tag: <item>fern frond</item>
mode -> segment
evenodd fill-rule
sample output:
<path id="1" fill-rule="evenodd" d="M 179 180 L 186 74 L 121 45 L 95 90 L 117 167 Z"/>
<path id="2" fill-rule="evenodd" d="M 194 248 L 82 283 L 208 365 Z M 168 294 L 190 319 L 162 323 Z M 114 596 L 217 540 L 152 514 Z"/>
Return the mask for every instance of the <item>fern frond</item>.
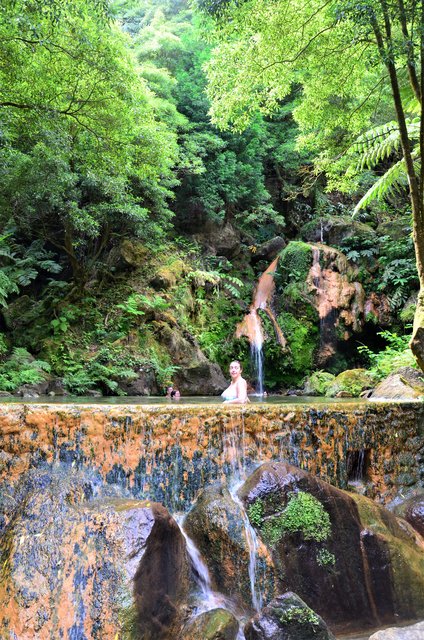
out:
<path id="1" fill-rule="evenodd" d="M 353 146 L 353 150 L 356 154 L 360 154 L 356 169 L 361 171 L 375 167 L 381 161 L 388 158 L 394 153 L 400 151 L 401 147 L 400 136 L 397 122 L 390 122 L 369 130 L 357 138 L 356 142 Z M 420 125 L 419 118 L 406 119 L 407 128 L 410 140 L 415 140 L 419 138 Z"/>
<path id="2" fill-rule="evenodd" d="M 355 207 L 352 215 L 354 216 L 362 209 L 375 200 L 380 200 L 389 195 L 395 190 L 399 190 L 403 187 L 407 186 L 407 175 L 405 162 L 402 158 L 386 171 L 372 186 L 364 195 L 360 200 Z"/>

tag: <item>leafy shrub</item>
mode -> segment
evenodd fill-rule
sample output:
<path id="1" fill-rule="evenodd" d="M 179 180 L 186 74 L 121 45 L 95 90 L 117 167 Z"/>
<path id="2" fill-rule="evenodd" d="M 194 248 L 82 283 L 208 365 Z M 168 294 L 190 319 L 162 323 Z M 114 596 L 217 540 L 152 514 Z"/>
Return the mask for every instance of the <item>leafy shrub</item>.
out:
<path id="1" fill-rule="evenodd" d="M 27 384 L 36 384 L 46 379 L 46 373 L 50 373 L 50 366 L 47 362 L 40 360 L 36 360 L 26 349 L 15 347 L 12 352 L 11 356 L 6 360 L 0 364 L 0 389 L 13 392 L 22 385 Z"/>
<path id="2" fill-rule="evenodd" d="M 320 370 L 315 372 L 310 376 L 307 379 L 304 386 L 304 390 L 306 394 L 322 396 L 325 396 L 328 389 L 331 384 L 334 380 L 335 376 L 331 373 L 324 371 Z"/>
<path id="3" fill-rule="evenodd" d="M 387 330 L 377 333 L 387 341 L 387 346 L 381 352 L 375 352 L 365 345 L 360 345 L 357 351 L 367 356 L 370 364 L 370 370 L 375 376 L 378 381 L 386 377 L 394 370 L 400 367 L 407 366 L 418 368 L 415 359 L 409 347 L 410 336 L 400 336 Z"/>

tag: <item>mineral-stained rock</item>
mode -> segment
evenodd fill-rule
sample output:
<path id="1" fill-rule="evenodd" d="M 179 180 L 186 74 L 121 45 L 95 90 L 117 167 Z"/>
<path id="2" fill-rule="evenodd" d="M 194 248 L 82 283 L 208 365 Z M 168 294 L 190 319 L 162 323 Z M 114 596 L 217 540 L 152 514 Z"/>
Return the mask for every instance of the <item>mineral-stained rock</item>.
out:
<path id="1" fill-rule="evenodd" d="M 424 373 L 411 367 L 402 367 L 392 373 L 378 384 L 370 397 L 373 399 L 414 399 L 424 396 Z"/>
<path id="2" fill-rule="evenodd" d="M 391 628 L 380 630 L 370 636 L 369 640 L 422 640 L 424 637 L 424 622 L 420 622 L 415 624 L 403 627 Z"/>
<path id="3" fill-rule="evenodd" d="M 201 552 L 208 567 L 217 590 L 236 599 L 238 603 L 248 608 L 252 607 L 253 599 L 249 572 L 250 552 L 251 548 L 245 526 L 245 517 L 239 504 L 235 502 L 226 488 L 216 484 L 204 490 L 192 510 L 185 519 L 184 527 L 188 534 L 195 542 Z M 265 546 L 259 540 L 259 546 L 257 550 L 257 580 L 256 589 L 260 588 L 265 601 L 272 598 L 276 589 L 274 568 L 269 554 Z"/>
<path id="4" fill-rule="evenodd" d="M 334 636 L 330 631 L 323 619 L 307 606 L 305 602 L 294 593 L 288 592 L 271 601 L 269 605 L 248 622 L 244 630 L 246 640 L 335 640 Z"/>
<path id="5" fill-rule="evenodd" d="M 137 619 L 133 604 L 133 579 L 148 541 L 164 511 L 161 505 L 125 498 L 123 492 L 110 487 L 103 487 L 99 476 L 94 473 L 77 471 L 71 465 L 57 464 L 53 468 L 46 465 L 23 474 L 16 485 L 11 486 L 4 482 L 0 489 L 0 543 L 1 565 L 0 596 L 0 637 L 45 640 L 64 638 L 83 640 L 115 639 L 127 625 L 136 625 Z"/>
<path id="6" fill-rule="evenodd" d="M 181 640 L 235 640 L 239 629 L 239 623 L 232 613 L 224 609 L 218 608 L 201 614 L 188 624 L 182 633 Z"/>
<path id="7" fill-rule="evenodd" d="M 339 490 L 301 470 L 286 463 L 266 463 L 254 472 L 238 492 L 261 535 L 272 550 L 275 565 L 279 567 L 281 583 L 285 590 L 293 590 L 335 629 L 361 629 L 395 621 L 415 619 L 424 614 L 424 543 L 406 522 L 401 525 L 393 514 L 366 498 Z M 314 496 L 311 505 L 302 511 L 291 509 L 291 519 L 287 521 L 290 501 L 299 498 L 300 493 Z"/>

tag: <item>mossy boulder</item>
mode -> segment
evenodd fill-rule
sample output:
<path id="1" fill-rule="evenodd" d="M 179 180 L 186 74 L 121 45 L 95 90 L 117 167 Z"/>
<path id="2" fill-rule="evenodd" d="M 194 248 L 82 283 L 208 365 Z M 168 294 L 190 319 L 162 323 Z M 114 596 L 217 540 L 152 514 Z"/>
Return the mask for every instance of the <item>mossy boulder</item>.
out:
<path id="1" fill-rule="evenodd" d="M 354 220 L 349 216 L 322 216 L 324 217 L 314 219 L 303 226 L 300 232 L 302 239 L 308 242 L 324 242 L 330 245 L 340 246 L 344 240 L 352 237 L 365 238 L 369 239 L 376 236 L 376 232 L 368 225 Z"/>
<path id="2" fill-rule="evenodd" d="M 217 608 L 199 615 L 186 626 L 179 640 L 236 640 L 239 628 L 239 623 L 232 613 L 222 608 Z"/>
<path id="3" fill-rule="evenodd" d="M 345 371 L 336 376 L 332 383 L 327 388 L 325 395 L 329 397 L 344 396 L 358 397 L 362 391 L 374 387 L 376 380 L 375 375 L 371 372 L 365 369 L 358 368 Z"/>
<path id="4" fill-rule="evenodd" d="M 328 389 L 335 379 L 335 375 L 325 371 L 316 371 L 310 376 L 306 379 L 304 384 L 303 393 L 308 396 L 325 396 Z"/>
<path id="5" fill-rule="evenodd" d="M 312 264 L 313 256 L 312 245 L 298 241 L 291 241 L 283 250 L 280 254 L 278 266 L 278 272 L 279 276 L 284 283 L 293 282 L 305 282 L 307 275 Z"/>
<path id="6" fill-rule="evenodd" d="M 296 467 L 282 463 L 265 463 L 253 473 L 239 490 L 239 496 L 244 503 L 252 523 L 269 547 L 279 574 L 281 589 L 294 591 L 335 630 L 359 630 L 400 620 L 414 619 L 424 615 L 424 543 L 405 521 L 400 524 L 394 515 L 367 498 L 340 490 Z"/>
<path id="7" fill-rule="evenodd" d="M 246 640 L 336 640 L 322 618 L 318 615 L 300 598 L 292 591 L 279 596 L 246 624 L 244 631 Z"/>
<path id="8" fill-rule="evenodd" d="M 175 286 L 180 279 L 187 273 L 188 269 L 186 264 L 181 258 L 176 258 L 169 261 L 164 265 L 157 269 L 150 281 L 150 285 L 157 290 L 165 290 L 170 289 Z"/>

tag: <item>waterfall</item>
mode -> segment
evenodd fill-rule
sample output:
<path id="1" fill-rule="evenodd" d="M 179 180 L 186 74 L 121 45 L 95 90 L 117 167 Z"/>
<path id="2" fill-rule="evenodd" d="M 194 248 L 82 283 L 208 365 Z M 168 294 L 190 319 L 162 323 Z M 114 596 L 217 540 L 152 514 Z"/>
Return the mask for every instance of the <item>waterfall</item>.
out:
<path id="1" fill-rule="evenodd" d="M 269 305 L 273 295 L 275 287 L 273 275 L 277 266 L 278 260 L 278 256 L 260 277 L 256 286 L 249 312 L 237 327 L 236 332 L 236 337 L 246 336 L 249 340 L 251 348 L 251 354 L 252 368 L 256 383 L 256 394 L 262 396 L 264 393 L 264 377 L 263 354 L 263 346 L 264 338 L 261 319 L 258 313 L 259 309 L 264 311 L 270 319 L 273 325 L 277 339 L 280 345 L 285 348 L 287 342 Z"/>
<path id="2" fill-rule="evenodd" d="M 249 551 L 249 565 L 248 569 L 252 599 L 252 605 L 256 612 L 260 611 L 263 605 L 263 598 L 257 578 L 258 562 L 258 555 L 259 541 L 256 532 L 250 523 L 248 516 L 243 504 L 237 494 L 235 488 L 229 490 L 234 501 L 239 507 L 241 511 L 243 524 L 245 531 L 245 536 Z"/>
<path id="3" fill-rule="evenodd" d="M 236 618 L 240 619 L 240 613 L 232 600 L 224 595 L 213 590 L 211 579 L 208 569 L 200 553 L 195 544 L 183 528 L 184 516 L 176 516 L 175 519 L 185 539 L 187 552 L 192 566 L 194 578 L 199 592 L 199 601 L 197 606 L 193 612 L 193 618 L 201 614 L 217 608 L 224 608 L 234 615 Z M 245 640 L 245 636 L 242 629 L 242 625 L 240 624 L 236 640 Z"/>

